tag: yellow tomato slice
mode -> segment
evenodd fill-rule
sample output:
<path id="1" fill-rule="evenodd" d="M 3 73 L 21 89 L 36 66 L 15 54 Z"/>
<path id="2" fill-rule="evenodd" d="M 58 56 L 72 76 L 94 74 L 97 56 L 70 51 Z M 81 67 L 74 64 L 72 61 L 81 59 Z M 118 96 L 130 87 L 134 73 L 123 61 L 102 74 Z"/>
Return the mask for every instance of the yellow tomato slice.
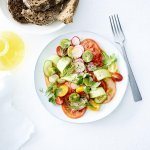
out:
<path id="1" fill-rule="evenodd" d="M 61 85 L 59 88 L 61 89 L 59 93 L 58 94 L 59 97 L 61 97 L 65 96 L 68 92 L 68 86 L 64 85 Z"/>
<path id="2" fill-rule="evenodd" d="M 76 88 L 76 92 L 79 93 L 80 93 L 84 91 L 84 87 L 82 86 L 80 86 Z"/>
<path id="3" fill-rule="evenodd" d="M 90 105 L 88 106 L 88 110 L 89 109 L 93 111 L 99 111 L 100 109 L 101 104 L 94 103 L 96 102 L 93 100 L 91 100 L 89 101 Z"/>

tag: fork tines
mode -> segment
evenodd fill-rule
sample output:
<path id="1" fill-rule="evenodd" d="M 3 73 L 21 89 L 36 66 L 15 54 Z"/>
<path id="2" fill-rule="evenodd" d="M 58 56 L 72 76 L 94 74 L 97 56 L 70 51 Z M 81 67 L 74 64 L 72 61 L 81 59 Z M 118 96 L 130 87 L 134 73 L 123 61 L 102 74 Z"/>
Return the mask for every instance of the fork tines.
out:
<path id="1" fill-rule="evenodd" d="M 114 15 L 109 16 L 111 26 L 114 37 L 118 36 L 122 36 L 122 38 L 125 38 L 122 28 L 120 22 L 118 15 L 118 14 Z"/>

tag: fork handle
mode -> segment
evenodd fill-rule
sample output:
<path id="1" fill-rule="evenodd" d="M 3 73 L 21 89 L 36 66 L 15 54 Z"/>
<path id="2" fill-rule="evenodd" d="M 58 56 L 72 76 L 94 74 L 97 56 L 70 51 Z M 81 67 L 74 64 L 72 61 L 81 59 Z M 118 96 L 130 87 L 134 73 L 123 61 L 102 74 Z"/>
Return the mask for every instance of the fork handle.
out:
<path id="1" fill-rule="evenodd" d="M 135 102 L 142 100 L 142 97 L 140 92 L 136 81 L 132 70 L 128 59 L 124 44 L 121 45 L 121 46 L 124 58 L 126 62 L 128 70 L 128 74 L 131 88 L 133 96 Z"/>

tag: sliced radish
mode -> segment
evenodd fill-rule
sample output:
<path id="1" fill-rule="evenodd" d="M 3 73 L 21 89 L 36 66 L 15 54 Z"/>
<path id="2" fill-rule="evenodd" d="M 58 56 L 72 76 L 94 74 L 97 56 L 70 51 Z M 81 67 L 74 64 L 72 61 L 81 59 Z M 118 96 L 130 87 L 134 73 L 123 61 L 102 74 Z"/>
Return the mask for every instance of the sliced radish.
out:
<path id="1" fill-rule="evenodd" d="M 71 87 L 72 89 L 76 89 L 77 87 L 77 85 L 73 83 L 71 83 Z"/>
<path id="2" fill-rule="evenodd" d="M 85 66 L 84 63 L 83 63 L 79 61 L 80 62 L 76 62 L 75 65 L 75 71 L 78 73 L 80 73 L 84 71 L 85 70 Z"/>
<path id="3" fill-rule="evenodd" d="M 95 71 L 96 69 L 96 67 L 93 62 L 90 62 L 87 66 L 88 71 Z"/>
<path id="4" fill-rule="evenodd" d="M 73 62 L 77 63 L 75 62 L 80 62 L 84 63 L 83 59 L 79 58 L 80 59 L 77 59 Z"/>
<path id="5" fill-rule="evenodd" d="M 75 46 L 80 44 L 80 40 L 79 37 L 75 36 L 71 39 L 72 46 L 73 44 Z"/>
<path id="6" fill-rule="evenodd" d="M 49 81 L 52 83 L 56 82 L 56 80 L 60 77 L 56 74 L 53 75 L 49 77 Z"/>
<path id="7" fill-rule="evenodd" d="M 75 59 L 80 58 L 82 55 L 84 51 L 84 47 L 80 45 L 78 45 L 74 47 L 72 51 L 72 57 Z"/>

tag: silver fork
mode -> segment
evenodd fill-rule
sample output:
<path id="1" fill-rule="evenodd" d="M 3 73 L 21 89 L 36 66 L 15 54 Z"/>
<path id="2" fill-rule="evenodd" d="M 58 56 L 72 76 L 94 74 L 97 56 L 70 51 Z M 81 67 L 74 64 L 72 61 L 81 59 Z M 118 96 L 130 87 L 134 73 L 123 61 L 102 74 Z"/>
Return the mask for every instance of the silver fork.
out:
<path id="1" fill-rule="evenodd" d="M 127 65 L 128 71 L 128 73 L 130 84 L 132 91 L 133 97 L 135 102 L 142 100 L 142 96 L 141 95 L 137 84 L 133 73 L 126 53 L 124 42 L 125 42 L 125 36 L 122 29 L 120 21 L 118 15 L 112 15 L 110 16 L 109 17 L 109 18 L 112 30 L 114 37 L 115 42 L 120 45 L 120 46 L 122 50 L 123 55 Z"/>

